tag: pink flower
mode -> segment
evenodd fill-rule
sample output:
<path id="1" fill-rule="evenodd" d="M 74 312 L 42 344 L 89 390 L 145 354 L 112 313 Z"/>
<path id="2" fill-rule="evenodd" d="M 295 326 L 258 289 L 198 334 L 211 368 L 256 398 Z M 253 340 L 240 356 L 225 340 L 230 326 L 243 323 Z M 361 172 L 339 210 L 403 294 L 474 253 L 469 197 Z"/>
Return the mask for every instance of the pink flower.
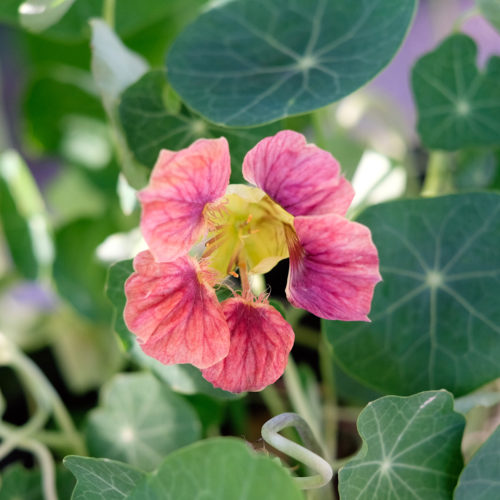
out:
<path id="1" fill-rule="evenodd" d="M 245 156 L 242 175 L 254 186 L 229 185 L 230 159 L 226 139 L 201 139 L 180 152 L 162 151 L 154 168 L 149 186 L 139 194 L 143 210 L 140 227 L 151 251 L 139 254 L 134 261 L 135 271 L 125 284 L 127 299 L 124 316 L 129 329 L 137 335 L 145 352 L 164 363 L 191 363 L 201 369 L 204 377 L 218 387 L 234 392 L 260 390 L 275 381 L 283 373 L 294 338 L 292 328 L 264 298 L 255 298 L 250 289 L 249 274 L 265 274 L 282 259 L 290 258 L 290 270 L 286 290 L 287 298 L 294 306 L 303 308 L 322 318 L 346 320 L 367 321 L 375 284 L 380 281 L 377 252 L 367 228 L 344 217 L 353 196 L 352 186 L 340 175 L 339 163 L 327 152 L 307 142 L 302 135 L 291 131 L 284 131 L 261 141 Z M 242 293 L 219 304 L 213 287 L 231 275 L 237 276 L 241 277 Z M 198 259 L 187 254 L 194 249 L 202 248 Z"/>

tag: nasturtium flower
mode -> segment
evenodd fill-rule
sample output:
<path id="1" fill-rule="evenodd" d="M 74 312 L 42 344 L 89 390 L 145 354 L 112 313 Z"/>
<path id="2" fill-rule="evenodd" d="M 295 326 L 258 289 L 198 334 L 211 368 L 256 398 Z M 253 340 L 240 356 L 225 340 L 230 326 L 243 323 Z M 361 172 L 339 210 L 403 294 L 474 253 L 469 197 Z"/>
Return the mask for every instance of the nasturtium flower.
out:
<path id="1" fill-rule="evenodd" d="M 134 260 L 134 272 L 125 284 L 127 300 L 124 317 L 129 329 L 136 334 L 145 353 L 167 364 L 190 363 L 201 369 L 203 376 L 215 386 L 233 392 L 260 390 L 275 381 L 283 373 L 294 338 L 292 328 L 267 301 L 265 296 L 253 297 L 249 278 L 250 274 L 265 274 L 281 260 L 289 258 L 290 264 L 286 294 L 290 303 L 323 318 L 353 321 L 367 321 L 375 285 L 380 279 L 377 253 L 368 228 L 344 217 L 354 195 L 351 184 L 340 174 L 340 166 L 331 154 L 306 141 L 300 133 L 283 131 L 259 142 L 246 156 L 243 163 L 243 175 L 250 185 L 229 185 L 230 169 L 229 149 L 226 139 L 200 139 L 187 148 L 177 152 L 163 150 L 152 172 L 149 186 L 138 194 L 142 207 L 141 230 L 150 250 L 140 253 Z M 214 288 L 229 276 L 240 277 L 242 290 L 219 304 Z"/>

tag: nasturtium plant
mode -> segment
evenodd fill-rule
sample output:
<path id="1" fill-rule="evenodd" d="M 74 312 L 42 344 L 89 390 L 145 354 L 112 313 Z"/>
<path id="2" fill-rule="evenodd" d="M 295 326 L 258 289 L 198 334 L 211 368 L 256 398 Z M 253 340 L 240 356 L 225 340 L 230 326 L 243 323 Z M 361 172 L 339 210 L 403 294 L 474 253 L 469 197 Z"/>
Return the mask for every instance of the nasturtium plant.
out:
<path id="1" fill-rule="evenodd" d="M 440 500 L 497 500 L 499 496 L 500 320 L 500 3 L 496 0 L 440 2 L 397 0 L 0 0 L 0 500 L 235 500 Z"/>
<path id="2" fill-rule="evenodd" d="M 181 397 L 176 395 L 150 373 L 120 374 L 102 389 L 101 406 L 90 413 L 87 428 L 87 441 L 89 448 L 94 456 L 103 456 L 123 461 L 146 470 L 152 470 L 166 454 L 175 449 L 197 440 L 200 434 L 200 423 L 193 409 Z"/>
<path id="3" fill-rule="evenodd" d="M 436 50 L 423 56 L 412 69 L 412 84 L 419 115 L 418 130 L 425 145 L 433 149 L 456 150 L 470 146 L 489 146 L 500 145 L 500 129 L 498 125 L 498 115 L 500 111 L 500 57 L 492 56 L 484 70 L 480 71 L 477 67 L 477 48 L 475 42 L 465 34 L 455 34 L 446 39 Z"/>
<path id="4" fill-rule="evenodd" d="M 452 396 L 445 391 L 428 391 L 408 397 L 387 396 L 370 403 L 358 417 L 358 429 L 363 441 L 362 447 L 356 456 L 343 467 L 339 474 L 339 487 L 341 500 L 402 499 L 435 500 L 450 499 L 463 464 L 460 445 L 465 423 L 464 417 L 454 412 Z"/>
<path id="5" fill-rule="evenodd" d="M 374 77 L 392 58 L 404 39 L 416 7 L 416 0 L 375 0 L 371 2 L 351 2 L 347 0 L 233 0 L 207 10 L 176 39 L 167 58 L 168 78 L 173 87 L 188 105 L 215 123 L 228 126 L 251 126 L 310 111 L 338 100 L 354 91 Z"/>
<path id="6" fill-rule="evenodd" d="M 500 344 L 496 342 L 500 331 L 500 311 L 496 304 L 500 289 L 498 262 L 500 258 L 500 195 L 492 193 L 478 193 L 445 196 L 429 199 L 394 201 L 368 208 L 358 219 L 371 228 L 373 239 L 379 250 L 380 264 L 383 281 L 376 287 L 370 323 L 325 322 L 327 335 L 334 348 L 334 356 L 345 371 L 367 385 L 386 393 L 406 395 L 428 389 L 444 388 L 457 395 L 463 395 L 500 376 L 500 368 L 496 361 L 500 355 Z"/>

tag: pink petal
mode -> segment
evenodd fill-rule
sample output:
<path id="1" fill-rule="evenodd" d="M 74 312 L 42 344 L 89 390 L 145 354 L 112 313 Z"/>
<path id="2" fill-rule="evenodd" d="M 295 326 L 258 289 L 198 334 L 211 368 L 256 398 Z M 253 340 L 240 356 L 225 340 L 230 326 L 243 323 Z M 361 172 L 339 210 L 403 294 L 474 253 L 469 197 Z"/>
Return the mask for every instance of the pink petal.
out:
<path id="1" fill-rule="evenodd" d="M 293 220 L 298 239 L 290 250 L 290 271 L 286 291 L 288 299 L 294 306 L 305 309 L 322 318 L 350 321 L 369 321 L 367 315 L 370 310 L 374 287 L 381 279 L 378 268 L 379 263 L 377 250 L 372 241 L 370 231 L 367 227 L 334 214 L 321 216 L 298 217 Z"/>
<path id="2" fill-rule="evenodd" d="M 125 292 L 127 301 L 124 311 L 124 319 L 129 329 L 142 341 L 141 346 L 144 352 L 165 364 L 190 363 L 200 368 L 210 366 L 224 358 L 229 350 L 229 330 L 221 307 L 212 288 L 203 282 L 203 274 L 195 260 L 190 257 L 182 257 L 168 263 L 157 263 L 150 251 L 143 251 L 134 258 L 134 272 L 125 283 Z"/>
<path id="3" fill-rule="evenodd" d="M 205 225 L 203 211 L 207 203 L 212 202 L 223 196 L 229 181 L 230 171 L 230 159 L 228 145 L 226 139 L 222 137 L 218 139 L 200 139 L 187 148 L 178 152 L 162 150 L 153 170 L 149 186 L 140 192 L 139 196 L 142 206 L 141 231 L 157 261 L 169 261 L 186 254 L 203 233 Z"/>
<path id="4" fill-rule="evenodd" d="M 202 371 L 203 376 L 216 387 L 232 392 L 259 391 L 276 381 L 282 374 L 286 366 L 288 355 L 293 345 L 294 335 L 292 328 L 274 308 L 268 304 L 250 302 L 240 298 L 232 298 L 223 302 L 222 307 L 231 332 L 231 343 L 228 356 L 218 363 Z"/>
<path id="5" fill-rule="evenodd" d="M 243 175 L 247 181 L 254 184 L 263 190 L 289 213 L 296 216 L 307 215 L 317 215 L 331 213 L 345 214 L 354 196 L 354 192 L 348 181 L 340 175 L 340 166 L 332 155 L 312 144 L 307 144 L 304 135 L 292 131 L 284 130 L 274 136 L 263 139 L 246 155 L 243 165 Z"/>

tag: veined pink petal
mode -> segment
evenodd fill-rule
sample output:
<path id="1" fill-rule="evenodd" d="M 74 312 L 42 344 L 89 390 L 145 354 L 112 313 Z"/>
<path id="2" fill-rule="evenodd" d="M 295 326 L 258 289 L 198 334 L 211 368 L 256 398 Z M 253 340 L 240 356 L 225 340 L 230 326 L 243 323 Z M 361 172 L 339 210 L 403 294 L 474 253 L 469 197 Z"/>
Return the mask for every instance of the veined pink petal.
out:
<path id="1" fill-rule="evenodd" d="M 142 209 L 141 227 L 142 233 L 157 261 L 170 261 L 187 253 L 191 247 L 201 236 L 205 227 L 203 211 L 206 204 L 215 201 L 223 195 L 228 184 L 230 175 L 230 160 L 228 144 L 225 138 L 215 139 L 199 139 L 187 148 L 178 152 L 162 150 L 152 173 L 149 186 L 139 193 Z"/>
<path id="2" fill-rule="evenodd" d="M 379 263 L 377 250 L 372 241 L 369 229 L 361 224 L 350 221 L 336 214 L 330 214 L 321 216 L 297 217 L 293 220 L 298 241 L 290 251 L 290 269 L 286 291 L 288 299 L 294 306 L 305 309 L 322 318 L 350 321 L 369 321 L 368 316 L 375 286 L 381 279 L 378 268 Z"/>
<path id="3" fill-rule="evenodd" d="M 190 257 L 181 257 L 171 262 L 157 263 L 150 251 L 143 251 L 134 258 L 134 272 L 125 283 L 125 292 L 127 301 L 124 311 L 125 322 L 130 330 L 142 341 L 141 346 L 144 352 L 165 364 L 190 363 L 200 368 L 210 366 L 224 358 L 229 350 L 230 337 L 229 330 L 221 307 L 212 288 L 203 281 L 203 274 L 195 260 Z"/>
<path id="4" fill-rule="evenodd" d="M 295 216 L 308 215 L 317 215 L 330 213 L 345 214 L 354 196 L 354 192 L 349 182 L 340 175 L 340 167 L 334 156 L 312 144 L 307 144 L 304 136 L 296 132 L 286 130 L 278 133 L 274 136 L 263 139 L 246 155 L 243 165 L 243 175 L 247 181 L 254 184 L 263 190 L 289 213 Z"/>
<path id="5" fill-rule="evenodd" d="M 288 355 L 293 345 L 294 335 L 292 328 L 270 304 L 249 302 L 239 297 L 226 300 L 221 304 L 231 333 L 230 348 L 229 353 L 226 358 L 210 367 L 202 370 L 202 375 L 215 386 L 231 392 L 259 391 L 276 381 L 282 374 L 286 366 Z"/>

